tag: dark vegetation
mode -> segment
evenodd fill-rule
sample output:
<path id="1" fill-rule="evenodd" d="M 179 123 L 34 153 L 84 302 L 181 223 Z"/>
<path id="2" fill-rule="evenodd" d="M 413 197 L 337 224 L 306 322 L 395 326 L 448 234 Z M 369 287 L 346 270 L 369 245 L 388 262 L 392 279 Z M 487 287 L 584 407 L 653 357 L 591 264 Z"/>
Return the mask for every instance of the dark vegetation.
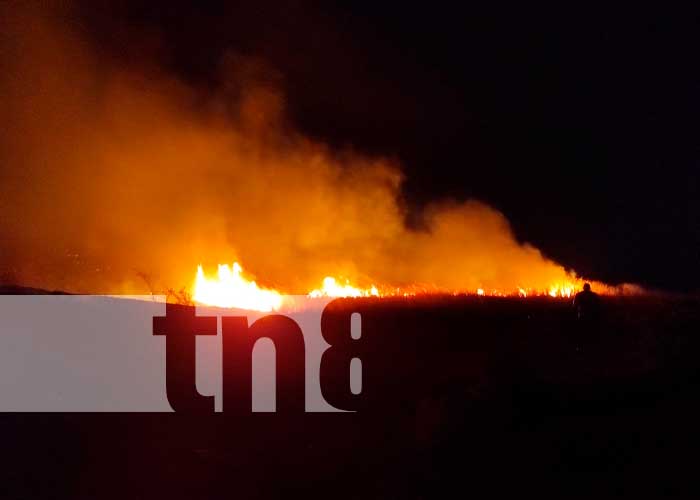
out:
<path id="1" fill-rule="evenodd" d="M 689 495 L 696 488 L 700 411 L 698 356 L 700 352 L 700 309 L 695 298 L 624 297 L 604 299 L 601 323 L 580 328 L 567 301 L 547 299 L 509 299 L 461 297 L 406 300 L 364 300 L 335 302 L 339 314 L 347 307 L 361 312 L 367 350 L 363 357 L 364 408 L 355 414 L 306 414 L 295 416 L 276 414 L 193 416 L 172 414 L 0 414 L 3 437 L 2 498 L 281 498 L 445 498 L 475 496 L 620 497 Z"/>

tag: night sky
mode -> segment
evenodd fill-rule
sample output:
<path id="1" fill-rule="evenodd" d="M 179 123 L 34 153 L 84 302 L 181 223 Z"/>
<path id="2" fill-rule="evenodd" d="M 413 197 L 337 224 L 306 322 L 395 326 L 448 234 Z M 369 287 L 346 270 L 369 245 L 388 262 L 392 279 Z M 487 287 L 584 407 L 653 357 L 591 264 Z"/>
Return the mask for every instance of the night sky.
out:
<path id="1" fill-rule="evenodd" d="M 222 56 L 233 53 L 260 58 L 279 72 L 292 124 L 306 134 L 337 147 L 397 158 L 406 174 L 404 193 L 410 224 L 420 225 L 419 208 L 431 200 L 477 198 L 506 214 L 520 240 L 534 244 L 548 256 L 586 276 L 608 282 L 633 282 L 669 290 L 698 291 L 700 279 L 700 227 L 698 193 L 700 86 L 698 13 L 638 9 L 594 9 L 585 4 L 560 10 L 536 9 L 526 3 L 517 8 L 369 2 L 356 1 L 333 5 L 317 2 L 228 2 L 85 2 L 72 19 L 106 57 L 133 64 L 157 64 L 202 90 L 220 85 Z"/>

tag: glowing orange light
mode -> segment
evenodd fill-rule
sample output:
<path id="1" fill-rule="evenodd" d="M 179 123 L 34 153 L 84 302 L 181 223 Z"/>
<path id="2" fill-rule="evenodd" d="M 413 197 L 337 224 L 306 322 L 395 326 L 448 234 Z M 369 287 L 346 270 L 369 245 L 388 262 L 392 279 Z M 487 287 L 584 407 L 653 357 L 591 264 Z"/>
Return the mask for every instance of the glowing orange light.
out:
<path id="1" fill-rule="evenodd" d="M 216 279 L 205 277 L 202 266 L 198 267 L 194 288 L 193 300 L 198 303 L 219 307 L 246 309 L 267 312 L 280 309 L 283 301 L 282 295 L 274 290 L 261 289 L 255 282 L 247 280 L 241 275 L 242 269 L 238 263 L 233 263 L 233 270 L 226 264 L 218 266 L 218 273 Z"/>
<path id="2" fill-rule="evenodd" d="M 248 309 L 266 312 L 279 310 L 283 305 L 283 293 L 276 290 L 260 288 L 255 282 L 242 277 L 242 268 L 238 263 L 234 263 L 232 268 L 227 265 L 219 265 L 217 276 L 213 278 L 205 276 L 202 267 L 198 267 L 192 296 L 196 303 L 220 307 Z M 453 294 L 464 293 L 463 290 L 450 290 L 413 285 L 403 288 L 391 287 L 387 285 L 372 285 L 368 288 L 357 287 L 348 280 L 342 283 L 332 276 L 328 276 L 323 279 L 321 287 L 312 290 L 306 295 L 310 298 L 330 297 L 334 298 L 345 297 L 355 298 L 360 297 L 408 297 L 418 295 L 449 293 Z M 506 297 L 518 297 L 522 298 L 542 296 L 549 296 L 553 298 L 571 298 L 583 286 L 583 280 L 573 275 L 567 280 L 555 283 L 546 288 L 531 288 L 518 286 L 511 289 L 494 289 L 477 288 L 475 293 L 479 296 Z M 603 294 L 619 293 L 614 288 L 594 282 L 597 290 Z"/>
<path id="3" fill-rule="evenodd" d="M 370 289 L 362 289 L 354 287 L 346 281 L 346 285 L 340 285 L 337 283 L 335 278 L 329 276 L 323 279 L 323 284 L 321 288 L 312 290 L 308 295 L 311 297 L 357 297 L 380 296 L 378 290 L 373 284 Z"/>

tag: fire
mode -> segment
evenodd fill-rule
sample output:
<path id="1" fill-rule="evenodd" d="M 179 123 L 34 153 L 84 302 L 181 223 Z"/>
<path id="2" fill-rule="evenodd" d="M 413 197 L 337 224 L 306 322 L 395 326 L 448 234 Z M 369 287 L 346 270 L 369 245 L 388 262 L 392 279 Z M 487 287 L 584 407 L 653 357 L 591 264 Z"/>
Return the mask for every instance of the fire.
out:
<path id="1" fill-rule="evenodd" d="M 210 278 L 205 275 L 202 266 L 198 266 L 192 297 L 196 303 L 218 307 L 246 309 L 267 312 L 279 310 L 283 304 L 283 297 L 281 293 L 275 290 L 263 289 L 258 286 L 255 281 L 250 281 L 242 276 L 242 268 L 239 263 L 234 262 L 233 269 L 226 264 L 219 264 L 217 278 Z M 313 290 L 307 295 L 311 298 L 328 297 L 364 297 L 379 296 L 379 290 L 373 285 L 368 289 L 362 289 L 352 286 L 347 279 L 345 284 L 338 284 L 334 277 L 328 276 L 324 280 L 321 288 Z"/>
<path id="2" fill-rule="evenodd" d="M 572 298 L 583 285 L 583 280 L 572 275 L 569 280 L 562 280 L 544 288 L 533 288 L 517 286 L 512 289 L 489 289 L 482 287 L 471 290 L 453 290 L 437 288 L 413 286 L 406 288 L 394 288 L 383 285 L 379 287 L 372 285 L 368 288 L 361 288 L 353 285 L 347 278 L 343 284 L 333 276 L 326 276 L 323 280 L 321 287 L 312 290 L 306 295 L 310 298 L 330 297 L 334 298 L 347 297 L 351 298 L 368 297 L 404 297 L 431 294 L 461 294 L 497 297 L 517 297 L 524 298 L 533 297 Z M 192 298 L 197 303 L 219 307 L 246 309 L 265 312 L 278 311 L 283 305 L 283 292 L 260 288 L 255 281 L 251 281 L 242 276 L 242 268 L 236 261 L 232 268 L 227 265 L 219 265 L 217 277 L 212 278 L 205 276 L 202 266 L 198 266 Z M 598 293 L 609 294 L 624 293 L 623 289 L 618 289 L 593 281 L 593 285 Z"/>
<path id="3" fill-rule="evenodd" d="M 218 266 L 218 273 L 216 279 L 206 277 L 201 264 L 198 268 L 194 287 L 193 300 L 198 303 L 217 307 L 236 308 L 266 312 L 277 310 L 282 306 L 283 298 L 281 294 L 274 290 L 262 289 L 253 281 L 246 280 L 241 274 L 243 268 L 235 261 L 232 269 L 226 264 Z"/>
<path id="4" fill-rule="evenodd" d="M 521 287 L 517 287 L 512 290 L 495 289 L 487 291 L 483 288 L 478 288 L 475 293 L 480 296 L 515 297 L 523 298 L 541 296 L 549 296 L 555 298 L 572 298 L 578 290 L 582 289 L 583 284 L 583 280 L 577 278 L 573 280 L 559 283 L 555 283 L 544 289 L 540 289 Z M 601 283 L 596 283 L 596 289 L 600 292 L 607 294 L 614 293 L 610 288 Z"/>
<path id="5" fill-rule="evenodd" d="M 573 283 L 562 283 L 560 284 L 555 284 L 550 287 L 548 293 L 552 297 L 571 297 L 575 294 L 576 288 Z"/>
<path id="6" fill-rule="evenodd" d="M 313 298 L 320 297 L 358 297 L 379 296 L 379 290 L 373 285 L 368 289 L 363 290 L 352 286 L 346 279 L 346 285 L 339 285 L 333 277 L 328 276 L 323 280 L 323 284 L 321 288 L 312 290 L 308 295 Z"/>

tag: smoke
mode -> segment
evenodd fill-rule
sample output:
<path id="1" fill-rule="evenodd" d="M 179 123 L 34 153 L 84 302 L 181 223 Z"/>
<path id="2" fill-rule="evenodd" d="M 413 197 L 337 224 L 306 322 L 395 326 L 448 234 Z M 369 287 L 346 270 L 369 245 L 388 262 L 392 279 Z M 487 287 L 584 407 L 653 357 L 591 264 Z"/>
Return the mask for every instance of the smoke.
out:
<path id="1" fill-rule="evenodd" d="M 435 203 L 426 210 L 424 229 L 407 229 L 401 199 L 402 172 L 396 162 L 351 151 L 335 151 L 296 132 L 286 121 L 282 78 L 262 62 L 232 55 L 222 61 L 222 84 L 217 91 L 203 92 L 154 67 L 129 67 L 103 58 L 52 12 L 18 11 L 6 7 L 0 47 L 0 235 L 0 275 L 26 285 L 80 292 L 138 292 L 190 285 L 198 263 L 207 266 L 238 260 L 262 284 L 291 292 L 306 292 L 331 273 L 358 282 L 402 286 L 413 283 L 451 289 L 545 287 L 568 276 L 562 267 L 544 258 L 535 248 L 517 242 L 506 219 L 497 211 L 477 201 Z"/>

